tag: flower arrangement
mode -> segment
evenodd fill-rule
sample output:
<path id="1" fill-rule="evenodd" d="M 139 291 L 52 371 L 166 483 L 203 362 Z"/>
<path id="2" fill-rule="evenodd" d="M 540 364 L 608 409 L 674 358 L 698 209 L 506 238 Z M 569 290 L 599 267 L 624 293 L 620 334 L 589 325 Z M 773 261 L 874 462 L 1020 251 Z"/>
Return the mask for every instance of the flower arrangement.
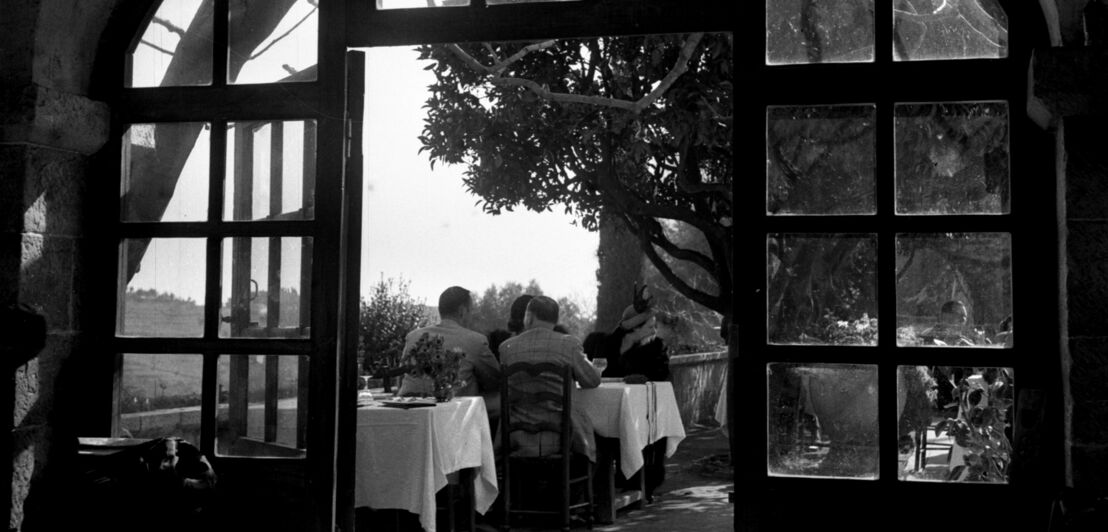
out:
<path id="1" fill-rule="evenodd" d="M 404 362 L 410 376 L 429 380 L 433 388 L 433 393 L 437 401 L 441 402 L 452 399 L 455 387 L 463 384 L 459 379 L 460 362 L 464 357 L 464 352 L 458 348 L 444 349 L 442 336 L 423 333 L 409 352 L 405 355 Z"/>

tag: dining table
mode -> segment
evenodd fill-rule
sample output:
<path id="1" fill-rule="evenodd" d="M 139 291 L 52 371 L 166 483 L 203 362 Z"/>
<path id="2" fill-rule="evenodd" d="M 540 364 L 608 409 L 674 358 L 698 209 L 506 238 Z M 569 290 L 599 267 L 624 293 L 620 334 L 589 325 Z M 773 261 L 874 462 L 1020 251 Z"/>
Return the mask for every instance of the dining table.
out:
<path id="1" fill-rule="evenodd" d="M 643 451 L 649 445 L 666 437 L 665 456 L 671 458 L 686 435 L 671 382 L 649 382 L 641 384 L 628 384 L 618 380 L 607 380 L 595 388 L 577 389 L 575 397 L 591 422 L 598 437 L 618 439 L 619 470 L 628 480 L 642 469 L 645 462 Z M 609 460 L 598 457 L 597 516 L 600 522 L 612 522 L 619 507 L 642 499 L 643 493 L 617 500 L 619 494 L 615 492 L 613 474 Z"/>
<path id="2" fill-rule="evenodd" d="M 355 507 L 405 510 L 418 515 L 421 526 L 428 532 L 436 531 L 436 493 L 445 486 L 453 473 L 472 468 L 474 473 L 460 478 L 472 478 L 474 510 L 483 515 L 495 501 L 498 493 L 493 446 L 484 400 L 479 396 L 467 396 L 433 404 L 405 403 L 400 401 L 376 400 L 359 401 L 357 412 L 355 469 Z"/>

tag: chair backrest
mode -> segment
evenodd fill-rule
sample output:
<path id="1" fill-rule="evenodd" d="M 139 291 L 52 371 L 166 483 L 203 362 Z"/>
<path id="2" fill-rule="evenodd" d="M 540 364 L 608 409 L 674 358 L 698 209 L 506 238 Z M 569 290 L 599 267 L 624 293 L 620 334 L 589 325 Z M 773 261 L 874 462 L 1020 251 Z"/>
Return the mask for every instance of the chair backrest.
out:
<path id="1" fill-rule="evenodd" d="M 568 456 L 571 438 L 572 425 L 571 418 L 573 380 L 571 366 L 549 362 L 536 363 L 519 362 L 501 367 L 501 437 L 506 453 L 512 453 L 512 434 L 520 432 L 535 435 L 546 432 L 556 434 L 560 439 L 557 446 L 559 453 Z"/>

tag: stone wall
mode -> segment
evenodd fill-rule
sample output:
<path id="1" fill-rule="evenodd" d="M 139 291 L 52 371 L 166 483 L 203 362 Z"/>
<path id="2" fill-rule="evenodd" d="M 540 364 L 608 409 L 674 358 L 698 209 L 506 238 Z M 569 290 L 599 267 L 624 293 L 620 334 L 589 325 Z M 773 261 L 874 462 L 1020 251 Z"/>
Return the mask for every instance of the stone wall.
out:
<path id="1" fill-rule="evenodd" d="M 670 362 L 671 381 L 684 425 L 687 429 L 694 424 L 709 425 L 719 425 L 715 418 L 715 410 L 720 394 L 727 382 L 728 366 L 727 351 L 671 356 Z"/>
<path id="2" fill-rule="evenodd" d="M 10 420 L 12 461 L 9 524 L 12 529 L 35 530 L 57 529 L 50 516 L 66 486 L 76 443 L 73 423 L 79 418 L 62 393 L 72 361 L 85 339 L 82 314 L 87 264 L 88 180 L 90 156 L 103 146 L 108 134 L 109 107 L 86 97 L 97 43 L 114 1 L 71 2 L 22 0 L 2 2 L 0 22 L 0 191 L 0 305 L 27 304 L 47 319 L 47 343 L 37 357 L 16 370 L 4 394 L 14 393 L 14 407 Z"/>

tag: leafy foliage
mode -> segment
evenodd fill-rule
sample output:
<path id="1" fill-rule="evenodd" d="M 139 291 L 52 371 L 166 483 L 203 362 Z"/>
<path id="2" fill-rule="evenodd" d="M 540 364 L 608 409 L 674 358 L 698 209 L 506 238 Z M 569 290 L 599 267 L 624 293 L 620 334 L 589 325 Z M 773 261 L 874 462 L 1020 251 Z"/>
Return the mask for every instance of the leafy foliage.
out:
<path id="1" fill-rule="evenodd" d="M 950 471 L 948 479 L 972 482 L 1007 482 L 1008 470 L 1012 457 L 1012 446 L 1005 431 L 1008 425 L 1008 413 L 1014 402 L 1013 388 L 1010 373 L 1006 369 L 988 368 L 981 374 L 959 381 L 954 392 L 959 404 L 957 417 L 944 419 L 936 427 L 936 434 L 949 433 L 965 451 L 964 464 L 956 466 Z"/>
<path id="2" fill-rule="evenodd" d="M 362 355 L 362 367 L 366 374 L 377 375 L 386 370 L 398 367 L 403 351 L 406 335 L 411 331 L 426 324 L 427 318 L 424 304 L 411 297 L 408 292 L 409 283 L 402 279 L 382 278 L 373 287 L 368 301 L 363 298 L 360 304 L 360 342 L 359 349 Z"/>
<path id="3" fill-rule="evenodd" d="M 544 295 L 543 290 L 534 279 L 525 286 L 517 282 L 507 282 L 500 286 L 494 285 L 487 288 L 482 295 L 475 297 L 469 327 L 474 330 L 487 334 L 497 329 L 506 329 L 511 305 L 520 295 Z M 564 296 L 556 299 L 559 307 L 559 322 L 572 334 L 581 337 L 591 330 L 593 319 L 578 303 Z"/>
<path id="4" fill-rule="evenodd" d="M 694 34 L 549 41 L 541 43 L 476 43 L 420 47 L 421 58 L 433 61 L 427 68 L 435 74 L 421 141 L 432 162 L 465 165 L 466 189 L 480 197 L 485 211 L 494 214 L 521 207 L 540 212 L 561 206 L 586 228 L 596 229 L 602 212 L 618 215 L 644 243 L 647 255 L 668 281 L 689 298 L 728 317 L 730 312 L 731 269 L 732 89 L 732 43 L 730 35 Z M 710 254 L 687 250 L 669 240 L 659 219 L 678 220 L 699 228 L 708 239 Z M 715 279 L 720 290 L 714 294 L 704 293 L 673 274 L 659 254 L 691 262 Z"/>

